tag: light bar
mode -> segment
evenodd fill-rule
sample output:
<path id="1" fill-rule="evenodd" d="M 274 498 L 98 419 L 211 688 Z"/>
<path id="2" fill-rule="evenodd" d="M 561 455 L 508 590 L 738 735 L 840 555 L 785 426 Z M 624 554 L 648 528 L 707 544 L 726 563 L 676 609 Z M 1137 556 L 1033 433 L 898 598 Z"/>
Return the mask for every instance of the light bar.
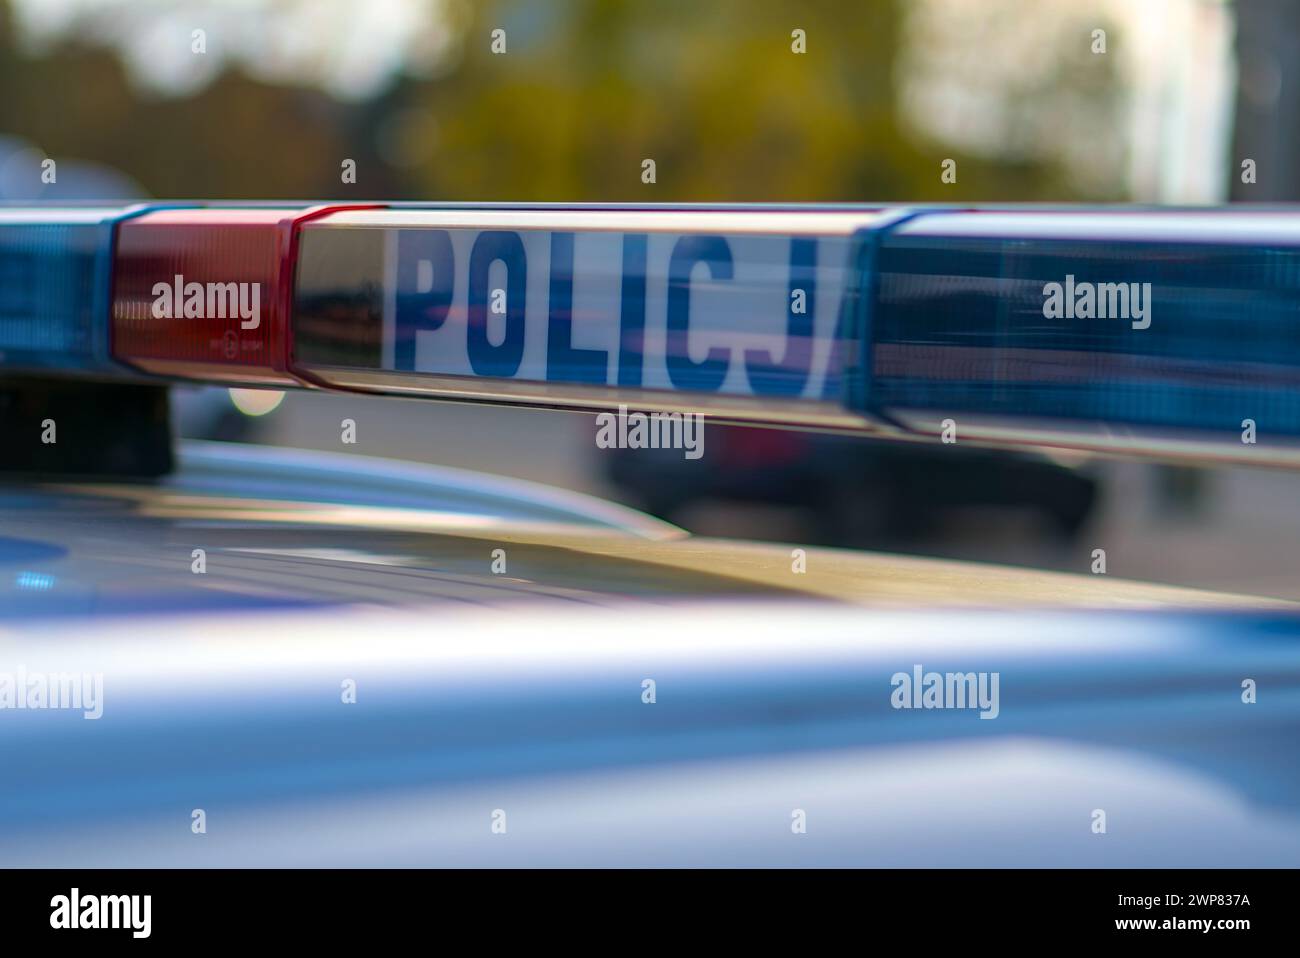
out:
<path id="1" fill-rule="evenodd" d="M 166 378 L 270 386 L 306 386 L 447 399 L 589 409 L 613 408 L 702 412 L 720 419 L 1015 446 L 1051 446 L 1199 460 L 1300 464 L 1300 209 L 1153 210 L 1090 208 L 915 209 L 841 206 L 346 205 L 280 206 L 0 212 L 0 370 L 47 369 L 101 374 L 123 367 Z"/>

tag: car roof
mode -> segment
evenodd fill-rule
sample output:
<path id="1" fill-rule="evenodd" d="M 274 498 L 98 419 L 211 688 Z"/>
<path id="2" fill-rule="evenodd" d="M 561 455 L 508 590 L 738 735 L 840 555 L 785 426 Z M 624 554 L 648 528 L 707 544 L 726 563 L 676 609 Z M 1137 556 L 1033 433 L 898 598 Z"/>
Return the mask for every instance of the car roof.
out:
<path id="1" fill-rule="evenodd" d="M 184 442 L 177 472 L 157 482 L 38 483 L 0 486 L 7 529 L 0 546 L 0 616 L 8 617 L 361 604 L 404 606 L 430 602 L 488 604 L 519 599 L 608 605 L 628 596 L 662 599 L 697 597 L 802 597 L 872 606 L 1086 607 L 1091 608 L 1279 607 L 1282 601 L 1089 576 L 886 554 L 699 537 L 620 505 L 547 486 L 453 469 L 335 454 L 226 443 Z"/>
<path id="2" fill-rule="evenodd" d="M 707 602 L 529 609 L 527 616 L 488 608 L 279 611 L 100 622 L 94 631 L 63 621 L 0 625 L 0 637 L 26 676 L 100 678 L 79 709 L 11 711 L 0 727 L 6 770 L 23 787 L 0 790 L 0 853 L 6 862 L 45 866 L 134 864 L 142 866 L 503 865 L 970 865 L 1059 866 L 1293 864 L 1300 845 L 1300 765 L 1281 759 L 1294 749 L 1300 619 L 1286 613 L 874 610 L 805 602 Z M 900 681 L 921 671 L 983 689 L 963 707 L 912 709 L 897 698 Z M 220 825 L 215 842 L 194 842 L 186 814 L 198 799 Z M 493 808 L 510 809 L 511 842 L 494 841 L 486 817 Z M 789 841 L 790 809 L 808 811 L 812 845 Z M 1089 829 L 1089 811 L 1100 807 L 1118 824 L 1103 843 Z M 1264 705 L 1243 705 L 1246 678 L 1262 690 Z"/>

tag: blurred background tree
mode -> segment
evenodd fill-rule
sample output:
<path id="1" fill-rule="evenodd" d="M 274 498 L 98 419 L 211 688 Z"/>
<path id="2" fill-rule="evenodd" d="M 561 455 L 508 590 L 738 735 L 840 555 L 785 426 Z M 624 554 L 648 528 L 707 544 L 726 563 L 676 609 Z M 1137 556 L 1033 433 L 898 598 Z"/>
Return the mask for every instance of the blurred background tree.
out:
<path id="1" fill-rule="evenodd" d="M 1054 69 L 1018 74 L 1001 111 L 1027 120 L 990 144 L 945 142 L 904 108 L 928 110 L 926 96 L 900 97 L 936 68 L 972 87 L 982 63 L 948 56 L 924 4 L 887 0 L 865 2 L 642 0 L 389 0 L 375 16 L 412 16 L 430 36 L 385 41 L 394 68 L 377 85 L 322 81 L 319 61 L 348 54 L 349 17 L 361 17 L 365 6 L 249 1 L 236 20 L 213 3 L 172 3 L 72 0 L 66 20 L 34 43 L 18 29 L 15 13 L 32 13 L 20 0 L 0 0 L 0 132 L 29 141 L 47 156 L 95 161 L 126 173 L 153 196 L 231 198 L 364 196 L 395 199 L 606 201 L 1034 200 L 1123 197 L 1123 149 L 1088 159 L 1092 177 L 1079 177 L 1059 151 L 1031 148 L 1052 138 L 1063 109 L 1088 118 L 1075 134 L 1085 144 L 1099 126 L 1118 125 L 1120 79 L 1114 60 L 1087 56 L 1088 33 L 1099 17 L 1048 18 L 1053 28 L 1030 35 L 1038 59 Z M 288 54 L 304 28 L 335 41 L 302 61 L 272 47 L 247 22 L 261 15 L 264 33 L 280 29 Z M 190 54 L 191 30 L 206 24 L 208 54 Z M 941 183 L 940 164 L 947 157 L 959 164 L 956 184 Z M 339 183 L 344 158 L 357 162 L 357 185 Z M 996 122 L 997 112 L 976 104 L 967 120 Z M 414 64 L 409 44 L 423 43 L 437 54 Z M 793 53 L 791 34 L 798 27 L 807 36 L 807 53 Z M 657 183 L 642 184 L 641 163 L 655 159 Z M 506 53 L 490 50 L 492 30 L 505 30 Z M 1017 17 L 1005 0 L 993 0 L 1003 22 Z"/>

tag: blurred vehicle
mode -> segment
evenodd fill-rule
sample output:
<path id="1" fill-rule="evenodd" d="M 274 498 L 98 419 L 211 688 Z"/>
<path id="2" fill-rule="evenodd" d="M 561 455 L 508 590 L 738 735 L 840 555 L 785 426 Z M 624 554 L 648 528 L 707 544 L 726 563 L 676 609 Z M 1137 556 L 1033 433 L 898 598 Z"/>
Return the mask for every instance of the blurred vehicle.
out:
<path id="1" fill-rule="evenodd" d="M 608 460 L 608 477 L 622 493 L 652 514 L 674 522 L 698 504 L 739 503 L 790 507 L 807 510 L 810 541 L 842 547 L 886 547 L 915 542 L 938 533 L 955 514 L 981 509 L 1024 514 L 1050 537 L 1072 541 L 1084 526 L 1100 494 L 1097 481 L 1077 467 L 1064 465 L 1040 454 L 863 440 L 855 437 L 717 425 L 707 429 L 711 468 L 703 475 L 671 450 L 613 449 Z"/>

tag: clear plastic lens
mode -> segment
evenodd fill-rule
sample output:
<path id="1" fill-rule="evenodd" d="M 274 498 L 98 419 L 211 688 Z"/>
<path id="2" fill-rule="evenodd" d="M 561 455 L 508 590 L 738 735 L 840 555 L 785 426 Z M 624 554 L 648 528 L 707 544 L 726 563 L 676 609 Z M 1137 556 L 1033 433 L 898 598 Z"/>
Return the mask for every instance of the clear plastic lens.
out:
<path id="1" fill-rule="evenodd" d="M 329 380 L 332 368 L 366 369 L 419 381 L 452 378 L 559 386 L 604 387 L 789 400 L 838 400 L 854 278 L 853 237 L 612 231 L 335 228 L 327 220 L 303 231 L 295 306 L 295 357 L 300 367 Z"/>

